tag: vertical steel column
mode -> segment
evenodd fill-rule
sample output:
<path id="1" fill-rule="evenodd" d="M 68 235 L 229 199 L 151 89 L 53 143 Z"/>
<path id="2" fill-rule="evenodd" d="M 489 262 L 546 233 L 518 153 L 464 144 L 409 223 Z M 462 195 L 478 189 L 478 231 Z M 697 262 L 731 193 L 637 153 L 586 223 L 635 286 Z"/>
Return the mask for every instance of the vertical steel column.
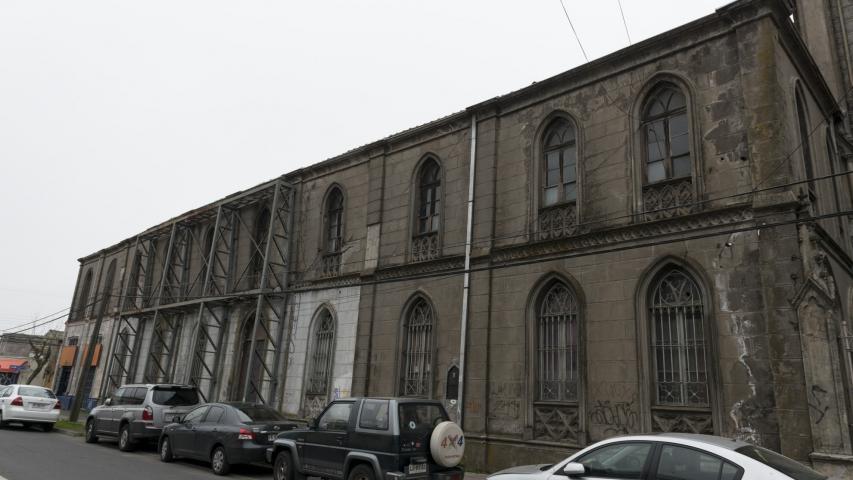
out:
<path id="1" fill-rule="evenodd" d="M 162 381 L 169 381 L 169 371 L 173 353 L 171 349 L 173 345 L 172 338 L 174 334 L 174 323 L 167 318 L 162 316 L 159 309 L 167 280 L 177 228 L 177 221 L 172 225 L 159 285 L 157 289 L 157 294 L 154 300 L 154 311 L 152 323 L 154 328 L 148 351 L 148 362 L 153 362 L 146 366 L 145 381 L 152 383 L 158 383 Z M 164 327 L 171 341 L 167 344 L 163 337 Z M 166 348 L 166 367 L 163 366 L 163 355 L 162 350 Z M 160 372 L 154 371 L 155 367 Z M 155 342 L 160 342 L 157 346 Z"/>

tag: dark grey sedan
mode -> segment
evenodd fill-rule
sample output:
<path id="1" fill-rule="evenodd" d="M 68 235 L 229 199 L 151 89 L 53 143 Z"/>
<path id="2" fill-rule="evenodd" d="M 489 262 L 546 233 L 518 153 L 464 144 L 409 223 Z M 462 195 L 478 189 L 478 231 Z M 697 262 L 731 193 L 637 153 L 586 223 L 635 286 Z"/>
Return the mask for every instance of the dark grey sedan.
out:
<path id="1" fill-rule="evenodd" d="M 178 457 L 209 461 L 214 472 L 219 475 L 226 475 L 234 464 L 265 463 L 264 452 L 280 432 L 295 428 L 297 425 L 287 420 L 278 412 L 262 404 L 238 403 L 210 403 L 202 405 L 187 413 L 179 423 L 172 423 L 164 428 L 160 438 L 158 448 L 161 461 L 169 462 Z"/>

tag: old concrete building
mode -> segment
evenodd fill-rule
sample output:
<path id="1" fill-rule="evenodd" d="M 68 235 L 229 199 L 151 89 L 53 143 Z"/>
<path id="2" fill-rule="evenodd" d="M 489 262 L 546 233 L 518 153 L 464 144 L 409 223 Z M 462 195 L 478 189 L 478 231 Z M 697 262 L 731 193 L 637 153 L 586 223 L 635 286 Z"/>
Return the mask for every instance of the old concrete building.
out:
<path id="1" fill-rule="evenodd" d="M 851 238 L 850 124 L 852 1 L 741 0 L 693 22 L 541 82 L 359 148 L 178 217 L 82 260 L 69 334 L 91 339 L 92 319 L 103 313 L 106 359 L 99 362 L 92 389 L 100 396 L 125 381 L 188 381 L 199 385 L 208 398 L 250 398 L 270 403 L 292 414 L 310 416 L 330 398 L 352 394 L 420 396 L 442 399 L 467 432 L 466 466 L 480 471 L 564 457 L 566 452 L 616 434 L 655 431 L 712 433 L 749 439 L 841 478 L 853 472 L 851 442 L 853 359 L 848 323 L 853 313 L 853 245 Z"/>

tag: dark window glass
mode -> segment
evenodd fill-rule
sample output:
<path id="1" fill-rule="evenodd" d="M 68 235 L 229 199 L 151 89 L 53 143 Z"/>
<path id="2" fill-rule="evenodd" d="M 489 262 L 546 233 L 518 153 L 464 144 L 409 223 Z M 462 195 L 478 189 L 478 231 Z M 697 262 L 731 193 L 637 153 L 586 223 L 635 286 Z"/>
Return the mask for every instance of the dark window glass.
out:
<path id="1" fill-rule="evenodd" d="M 188 423 L 200 423 L 208 409 L 208 406 L 202 406 L 191 411 L 184 416 L 183 422 Z"/>
<path id="2" fill-rule="evenodd" d="M 265 406 L 259 405 L 255 406 L 248 406 L 234 407 L 239 421 L 243 423 L 260 422 L 272 422 L 285 420 L 285 417 L 277 411 Z"/>
<path id="3" fill-rule="evenodd" d="M 577 300 L 572 290 L 562 282 L 554 282 L 540 299 L 538 307 L 536 348 L 537 352 L 537 400 L 572 402 L 577 401 L 579 375 L 578 322 Z"/>
<path id="4" fill-rule="evenodd" d="M 422 298 L 418 298 L 409 309 L 404 326 L 404 335 L 401 355 L 402 361 L 401 396 L 407 396 L 426 397 L 430 395 L 432 383 L 433 341 L 432 329 L 434 322 L 434 313 L 430 305 Z"/>
<path id="5" fill-rule="evenodd" d="M 198 391 L 192 387 L 155 387 L 152 400 L 155 404 L 171 406 L 181 406 L 194 405 L 199 403 Z"/>
<path id="6" fill-rule="evenodd" d="M 120 388 L 116 390 L 115 390 L 111 397 L 110 397 L 112 401 L 111 400 L 112 405 L 119 405 L 123 404 L 123 401 L 124 393 L 126 389 L 124 388 Z"/>
<path id="7" fill-rule="evenodd" d="M 406 403 L 399 406 L 399 427 L 401 432 L 424 431 L 431 431 L 438 423 L 448 420 L 448 416 L 441 406 L 433 404 L 420 404 Z"/>
<path id="8" fill-rule="evenodd" d="M 686 98 L 676 86 L 667 84 L 655 91 L 648 99 L 644 110 L 643 127 L 645 142 L 645 183 L 653 183 L 670 179 L 688 177 L 692 174 L 692 163 L 689 136 L 689 125 L 686 108 Z"/>
<path id="9" fill-rule="evenodd" d="M 353 403 L 350 402 L 346 403 L 336 403 L 330 406 L 322 415 L 318 422 L 318 430 L 324 430 L 345 431 L 348 427 L 350 414 L 352 409 Z"/>
<path id="10" fill-rule="evenodd" d="M 435 160 L 430 159 L 424 162 L 419 172 L 418 193 L 418 211 L 417 234 L 424 234 L 438 231 L 439 224 L 440 204 L 440 168 L 438 164 Z"/>
<path id="11" fill-rule="evenodd" d="M 750 445 L 738 448 L 734 451 L 762 463 L 796 480 L 825 480 L 827 477 L 791 459 L 770 450 L 760 447 Z"/>
<path id="12" fill-rule="evenodd" d="M 54 399 L 56 398 L 52 391 L 45 388 L 30 386 L 19 386 L 18 389 L 18 394 L 22 396 L 27 396 L 32 397 Z"/>
<path id="13" fill-rule="evenodd" d="M 211 406 L 205 418 L 204 423 L 220 423 L 225 415 L 225 411 L 224 408 L 217 406 Z"/>
<path id="14" fill-rule="evenodd" d="M 343 231 L 343 195 L 339 188 L 334 188 L 327 197 L 326 216 L 326 249 L 328 253 L 336 253 L 340 251 L 342 247 Z"/>
<path id="15" fill-rule="evenodd" d="M 548 206 L 565 201 L 573 201 L 577 199 L 577 153 L 575 131 L 573 126 L 567 119 L 559 118 L 549 124 L 544 135 L 543 153 L 544 157 L 544 179 L 542 205 Z"/>
<path id="16" fill-rule="evenodd" d="M 673 445 L 664 445 L 661 450 L 656 476 L 657 480 L 717 480 L 721 478 L 725 465 L 729 466 L 728 472 L 731 476 L 732 468 L 737 475 L 737 468 L 724 462 L 719 458 L 697 450 Z"/>
<path id="17" fill-rule="evenodd" d="M 359 423 L 359 427 L 368 429 L 383 430 L 387 430 L 389 425 L 389 402 L 386 400 L 364 400 Z"/>
<path id="18" fill-rule="evenodd" d="M 804 103 L 801 92 L 798 88 L 795 94 L 795 101 L 796 105 L 799 135 L 799 139 L 801 143 L 800 148 L 802 153 L 806 177 L 809 181 L 808 185 L 810 190 L 815 194 L 814 176 L 814 168 L 810 143 L 811 132 L 810 131 Z"/>
<path id="19" fill-rule="evenodd" d="M 147 388 L 143 387 L 133 388 L 130 393 L 129 402 L 130 404 L 139 405 L 143 403 L 147 395 Z"/>
<path id="20" fill-rule="evenodd" d="M 651 451 L 652 445 L 648 443 L 617 443 L 597 449 L 585 455 L 576 461 L 584 465 L 588 476 L 603 477 L 611 477 L 623 479 L 633 479 L 642 477 L 644 467 Z"/>

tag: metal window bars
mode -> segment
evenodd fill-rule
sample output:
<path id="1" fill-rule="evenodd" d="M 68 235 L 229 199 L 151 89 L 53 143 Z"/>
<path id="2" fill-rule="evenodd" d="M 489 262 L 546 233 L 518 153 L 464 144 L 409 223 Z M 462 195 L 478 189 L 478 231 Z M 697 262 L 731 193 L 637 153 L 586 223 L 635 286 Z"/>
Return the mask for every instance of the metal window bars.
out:
<path id="1" fill-rule="evenodd" d="M 404 326 L 404 333 L 402 357 L 403 371 L 400 390 L 402 396 L 429 397 L 431 393 L 433 352 L 433 334 L 434 314 L 432 308 L 423 298 L 418 298 L 409 309 Z"/>
<path id="2" fill-rule="evenodd" d="M 654 286 L 650 298 L 650 311 L 656 404 L 664 406 L 709 407 L 709 400 L 705 337 L 704 312 L 701 294 L 695 282 L 683 271 L 677 268 L 672 268 L 663 274 Z"/>
<path id="3" fill-rule="evenodd" d="M 537 369 L 538 401 L 576 402 L 578 398 L 579 355 L 578 346 L 578 310 L 576 296 L 563 282 L 555 282 L 547 291 L 540 302 L 537 320 Z"/>
<path id="4" fill-rule="evenodd" d="M 324 396 L 327 394 L 332 372 L 332 364 L 334 344 L 335 328 L 335 322 L 330 312 L 324 308 L 320 315 L 314 332 L 310 360 L 310 366 L 306 390 L 306 394 L 311 395 L 320 395 Z"/>

